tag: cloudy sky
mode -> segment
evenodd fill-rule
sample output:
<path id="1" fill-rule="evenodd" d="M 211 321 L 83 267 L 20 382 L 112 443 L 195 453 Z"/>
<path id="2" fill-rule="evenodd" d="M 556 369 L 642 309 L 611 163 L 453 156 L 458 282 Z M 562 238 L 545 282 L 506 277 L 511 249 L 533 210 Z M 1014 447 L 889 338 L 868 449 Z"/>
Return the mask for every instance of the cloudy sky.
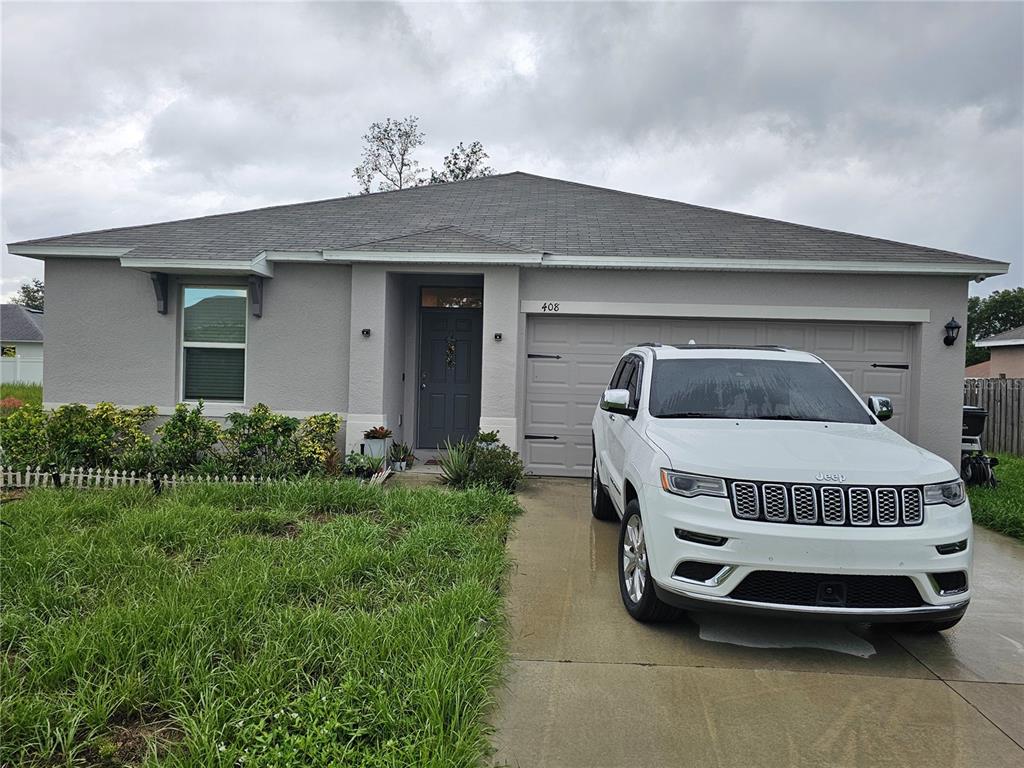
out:
<path id="1" fill-rule="evenodd" d="M 481 140 L 499 171 L 521 170 L 809 224 L 913 242 L 1013 262 L 1011 275 L 973 288 L 977 293 L 1024 283 L 1024 127 L 1022 123 L 1024 4 L 502 4 L 496 5 L 274 4 L 53 4 L 2 4 L 3 242 L 348 194 L 357 190 L 352 174 L 367 124 L 388 116 L 419 115 L 428 139 L 419 160 L 433 166 L 455 142 Z M 24 278 L 42 275 L 40 263 L 3 253 L 0 291 L 9 295 Z"/>

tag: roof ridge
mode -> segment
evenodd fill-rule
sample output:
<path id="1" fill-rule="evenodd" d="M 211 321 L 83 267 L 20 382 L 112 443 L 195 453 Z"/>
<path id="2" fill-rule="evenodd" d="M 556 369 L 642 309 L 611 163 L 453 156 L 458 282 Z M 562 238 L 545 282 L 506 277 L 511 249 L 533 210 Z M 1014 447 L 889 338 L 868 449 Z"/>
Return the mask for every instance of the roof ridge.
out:
<path id="1" fill-rule="evenodd" d="M 983 262 L 990 260 L 964 253 L 890 239 L 794 222 L 731 210 L 632 192 L 546 176 L 521 171 L 516 173 L 534 178 L 631 197 L 678 205 L 719 214 L 726 214 L 754 220 L 814 231 L 913 248 L 947 255 L 951 255 Z"/>
<path id="2" fill-rule="evenodd" d="M 448 224 L 441 226 L 401 234 L 395 236 L 362 242 L 352 245 L 347 245 L 338 249 L 343 251 L 352 250 L 357 250 L 365 246 L 374 245 L 394 241 L 450 230 L 457 232 L 467 238 L 523 253 L 530 253 L 514 245 L 474 233 L 454 224 Z"/>
<path id="3" fill-rule="evenodd" d="M 421 185 L 399 189 L 349 195 L 298 202 L 269 205 L 255 208 L 202 215 L 136 225 L 126 225 L 74 232 L 54 236 L 33 238 L 7 244 L 17 246 L 59 240 L 71 237 L 109 233 L 127 229 L 135 230 L 167 225 L 203 220 L 215 219 L 290 208 L 365 199 L 372 197 L 465 183 L 483 181 L 516 175 L 531 175 L 518 171 L 465 179 L 437 184 L 426 183 Z"/>

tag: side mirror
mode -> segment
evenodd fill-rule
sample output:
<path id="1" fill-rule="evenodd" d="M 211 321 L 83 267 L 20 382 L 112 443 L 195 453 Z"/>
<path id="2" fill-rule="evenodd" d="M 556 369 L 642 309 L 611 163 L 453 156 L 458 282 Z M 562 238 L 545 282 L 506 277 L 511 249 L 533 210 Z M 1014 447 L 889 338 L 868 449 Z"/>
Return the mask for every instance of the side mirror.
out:
<path id="1" fill-rule="evenodd" d="M 601 409 L 609 412 L 622 414 L 632 417 L 636 415 L 636 409 L 630 407 L 630 394 L 628 390 L 624 389 L 609 389 L 604 392 L 600 404 Z"/>
<path id="2" fill-rule="evenodd" d="M 883 422 L 889 420 L 893 415 L 893 408 L 891 399 L 883 396 L 869 396 L 868 401 L 868 408 L 874 414 L 878 420 Z"/>

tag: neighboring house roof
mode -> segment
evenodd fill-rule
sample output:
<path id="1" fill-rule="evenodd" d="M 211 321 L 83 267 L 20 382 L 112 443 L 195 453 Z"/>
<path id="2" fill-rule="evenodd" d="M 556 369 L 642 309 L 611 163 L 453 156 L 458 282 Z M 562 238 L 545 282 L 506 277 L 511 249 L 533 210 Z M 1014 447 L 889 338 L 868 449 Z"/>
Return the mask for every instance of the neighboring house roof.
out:
<path id="1" fill-rule="evenodd" d="M 975 342 L 975 346 L 984 347 L 1011 346 L 1024 346 L 1024 326 L 1020 326 L 982 339 Z"/>
<path id="2" fill-rule="evenodd" d="M 14 304 L 1 304 L 0 309 L 0 337 L 4 341 L 43 342 L 43 313 Z"/>
<path id="3" fill-rule="evenodd" d="M 838 271 L 845 264 L 894 263 L 981 274 L 1005 273 L 1006 265 L 953 252 L 807 226 L 515 172 L 477 179 L 145 225 L 22 241 L 8 246 L 12 252 L 40 256 L 53 255 L 53 249 L 64 249 L 67 255 L 88 255 L 75 247 L 89 246 L 125 250 L 105 255 L 123 257 L 136 267 L 151 261 L 252 260 L 262 253 L 319 251 L 336 259 L 339 252 L 391 251 L 449 253 L 524 253 L 567 266 L 588 258 L 614 258 L 628 262 L 674 258 L 741 267 L 771 261 L 801 264 L 835 262 Z M 285 255 L 271 260 L 299 259 Z"/>

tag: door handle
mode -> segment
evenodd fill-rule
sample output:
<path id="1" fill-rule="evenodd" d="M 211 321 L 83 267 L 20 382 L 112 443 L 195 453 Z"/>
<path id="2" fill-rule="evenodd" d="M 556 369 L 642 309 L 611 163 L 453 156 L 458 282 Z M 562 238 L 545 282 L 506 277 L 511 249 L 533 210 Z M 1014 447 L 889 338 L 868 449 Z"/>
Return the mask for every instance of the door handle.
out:
<path id="1" fill-rule="evenodd" d="M 426 389 L 427 386 L 426 383 L 421 383 L 420 388 L 422 390 Z"/>
<path id="2" fill-rule="evenodd" d="M 615 415 L 610 413 L 608 415 L 610 421 L 614 421 L 615 419 Z"/>

